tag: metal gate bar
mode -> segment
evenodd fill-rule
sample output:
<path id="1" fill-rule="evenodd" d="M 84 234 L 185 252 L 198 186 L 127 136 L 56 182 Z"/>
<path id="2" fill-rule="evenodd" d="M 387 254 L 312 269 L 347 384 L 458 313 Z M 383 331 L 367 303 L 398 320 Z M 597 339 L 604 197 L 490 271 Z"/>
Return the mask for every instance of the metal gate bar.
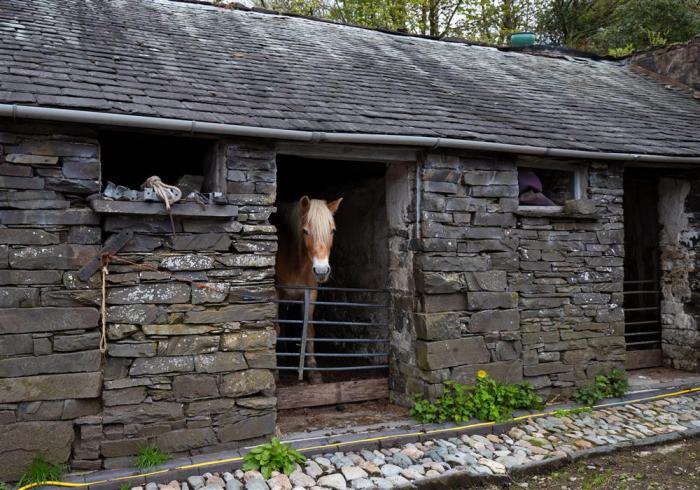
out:
<path id="1" fill-rule="evenodd" d="M 330 307 L 376 310 L 383 309 L 387 311 L 387 317 L 390 309 L 390 291 L 381 289 L 341 288 L 334 287 L 314 287 L 291 285 L 278 285 L 277 288 L 283 290 L 303 290 L 303 299 L 277 299 L 278 304 L 300 305 L 302 309 L 302 319 L 277 319 L 278 324 L 287 325 L 301 325 L 300 337 L 292 336 L 279 337 L 278 341 L 300 342 L 299 352 L 277 352 L 279 358 L 299 357 L 298 366 L 278 366 L 278 370 L 294 370 L 298 372 L 298 379 L 302 380 L 304 371 L 346 371 L 364 369 L 385 369 L 389 367 L 388 363 L 380 364 L 361 364 L 355 363 L 351 366 L 317 367 L 306 367 L 307 347 L 307 342 L 363 344 L 389 344 L 388 331 L 389 321 L 376 322 L 368 321 L 327 320 L 314 320 L 309 317 L 310 306 L 314 305 L 319 308 Z M 339 326 L 352 328 L 356 327 L 387 330 L 386 336 L 379 338 L 360 338 L 356 335 L 350 338 L 336 337 L 314 337 L 312 341 L 308 336 L 308 327 L 311 322 L 315 326 Z M 311 301 L 311 294 L 313 290 L 322 291 L 353 293 L 376 295 L 386 295 L 386 301 L 382 302 L 352 301 Z M 344 359 L 379 358 L 388 357 L 389 351 L 380 352 L 352 353 L 334 352 L 314 353 L 314 357 L 325 358 Z"/>
<path id="2" fill-rule="evenodd" d="M 659 316 L 660 307 L 659 300 L 660 290 L 654 289 L 649 289 L 649 285 L 659 286 L 656 280 L 636 280 L 624 281 L 624 297 L 626 303 L 630 302 L 632 305 L 624 308 L 625 316 L 625 341 L 627 350 L 642 349 L 661 345 L 661 324 Z M 640 287 L 646 289 L 627 289 L 631 287 Z"/>

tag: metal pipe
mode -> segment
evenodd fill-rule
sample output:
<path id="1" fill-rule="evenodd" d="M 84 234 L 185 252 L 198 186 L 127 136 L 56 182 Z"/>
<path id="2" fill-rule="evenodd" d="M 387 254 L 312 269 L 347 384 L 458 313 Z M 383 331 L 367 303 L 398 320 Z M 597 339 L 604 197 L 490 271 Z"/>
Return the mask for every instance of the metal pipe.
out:
<path id="1" fill-rule="evenodd" d="M 402 146 L 412 146 L 428 148 L 446 148 L 568 158 L 655 163 L 700 164 L 700 156 L 681 157 L 677 156 L 602 152 L 551 148 L 547 147 L 486 142 L 446 138 L 356 133 L 334 133 L 278 129 L 164 118 L 64 109 L 6 104 L 0 104 L 0 117 L 61 122 L 78 123 L 172 131 L 193 134 L 221 135 L 308 142 L 318 142 Z"/>
<path id="2" fill-rule="evenodd" d="M 422 179 L 422 160 L 423 156 L 421 155 L 418 159 L 416 163 L 415 181 L 415 191 L 416 195 L 415 200 L 416 212 L 415 236 L 416 240 L 420 240 L 422 232 L 421 231 L 421 223 L 422 185 L 421 187 Z"/>

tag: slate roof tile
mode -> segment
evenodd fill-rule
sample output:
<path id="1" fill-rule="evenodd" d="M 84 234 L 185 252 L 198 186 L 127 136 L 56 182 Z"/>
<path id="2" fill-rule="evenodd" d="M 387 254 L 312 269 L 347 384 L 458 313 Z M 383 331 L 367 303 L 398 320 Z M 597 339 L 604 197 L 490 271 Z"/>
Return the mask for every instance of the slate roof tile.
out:
<path id="1" fill-rule="evenodd" d="M 318 131 L 431 136 L 574 149 L 700 156 L 700 105 L 685 94 L 631 71 L 623 63 L 576 58 L 552 58 L 400 35 L 312 20 L 165 0 L 1 0 L 0 5 L 0 102 L 27 104 L 277 128 Z"/>

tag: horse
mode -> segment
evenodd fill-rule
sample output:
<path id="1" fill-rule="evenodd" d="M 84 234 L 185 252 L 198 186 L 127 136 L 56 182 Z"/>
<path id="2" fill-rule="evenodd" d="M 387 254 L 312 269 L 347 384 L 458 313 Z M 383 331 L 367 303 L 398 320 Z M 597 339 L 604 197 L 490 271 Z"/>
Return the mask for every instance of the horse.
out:
<path id="1" fill-rule="evenodd" d="M 311 199 L 307 196 L 303 196 L 299 200 L 292 203 L 281 203 L 278 207 L 278 250 L 276 256 L 276 284 L 307 286 L 311 288 L 307 330 L 306 357 L 307 368 L 315 368 L 314 343 L 315 332 L 312 321 L 315 305 L 318 295 L 317 287 L 329 279 L 331 272 L 329 260 L 336 227 L 334 217 L 343 198 L 329 202 L 318 199 Z M 288 289 L 280 288 L 278 294 L 280 299 L 303 299 L 304 289 Z M 308 380 L 314 385 L 323 381 L 319 372 L 311 370 Z M 279 323 L 276 328 L 279 336 Z"/>

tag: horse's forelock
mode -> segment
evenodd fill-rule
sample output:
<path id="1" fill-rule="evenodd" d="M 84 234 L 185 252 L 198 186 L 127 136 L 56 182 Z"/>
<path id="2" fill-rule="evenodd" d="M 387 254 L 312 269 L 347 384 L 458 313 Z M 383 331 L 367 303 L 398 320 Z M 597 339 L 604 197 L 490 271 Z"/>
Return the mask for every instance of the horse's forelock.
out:
<path id="1" fill-rule="evenodd" d="M 306 221 L 309 226 L 309 230 L 314 240 L 322 241 L 325 243 L 329 243 L 331 239 L 334 222 L 333 214 L 328 207 L 326 201 L 316 199 L 312 199 L 308 210 L 306 214 Z"/>

